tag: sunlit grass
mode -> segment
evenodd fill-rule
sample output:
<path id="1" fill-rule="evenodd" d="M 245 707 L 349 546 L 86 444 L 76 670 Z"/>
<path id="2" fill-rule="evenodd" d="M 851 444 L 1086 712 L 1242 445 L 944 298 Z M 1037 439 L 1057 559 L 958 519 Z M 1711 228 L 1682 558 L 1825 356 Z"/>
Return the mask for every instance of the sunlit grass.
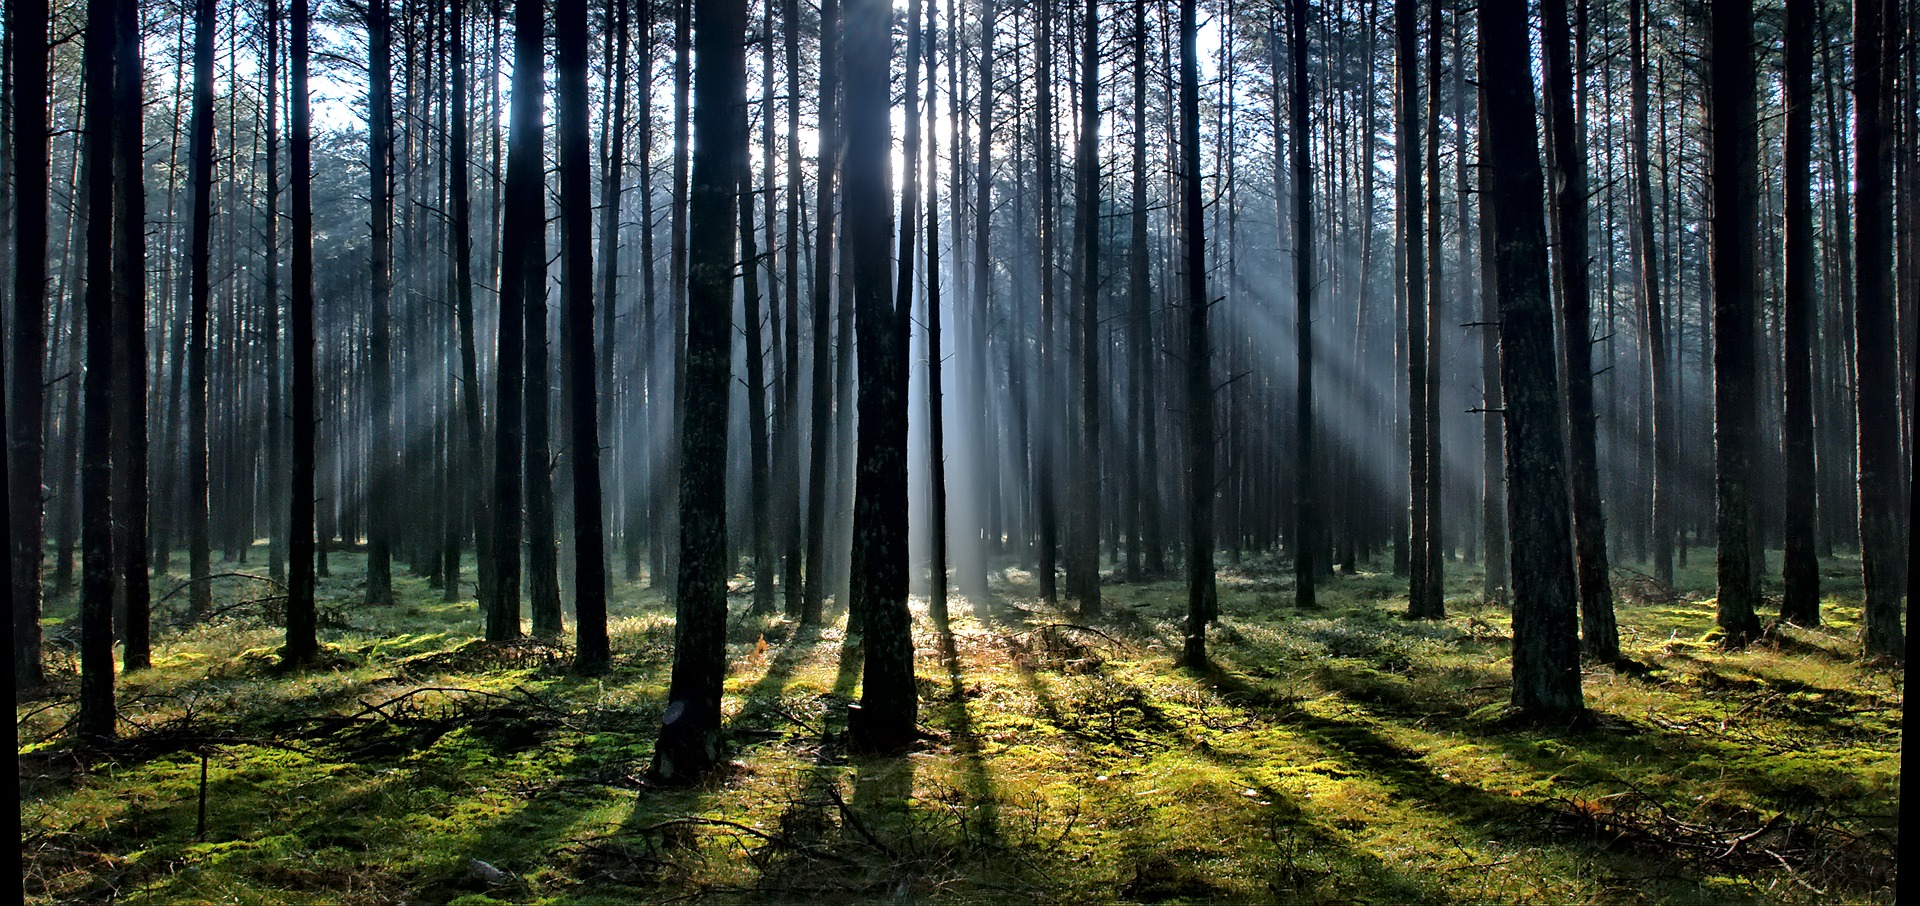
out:
<path id="1" fill-rule="evenodd" d="M 597 678 L 572 675 L 563 648 L 476 646 L 480 617 L 472 600 L 445 604 L 419 577 L 397 575 L 398 606 L 358 607 L 357 557 L 337 553 L 321 594 L 335 619 L 325 667 L 289 676 L 274 666 L 279 631 L 251 616 L 160 635 L 154 669 L 122 678 L 124 748 L 108 758 L 75 753 L 60 731 L 70 716 L 71 658 L 57 657 L 54 691 L 21 707 L 30 891 L 41 901 L 115 897 L 136 902 L 350 903 L 629 902 L 701 895 L 724 900 L 865 899 L 1393 902 L 1670 900 L 1677 902 L 1891 900 L 1900 673 L 1854 659 L 1857 586 L 1835 560 L 1824 628 L 1783 628 L 1746 652 L 1723 652 L 1703 639 L 1712 626 L 1711 560 L 1696 550 L 1671 599 L 1620 602 L 1625 666 L 1587 666 L 1588 726 L 1526 726 L 1505 713 L 1507 612 L 1480 603 L 1473 566 L 1449 562 L 1447 620 L 1405 622 L 1404 582 L 1383 569 L 1328 580 L 1316 611 L 1297 611 L 1284 569 L 1255 562 L 1224 574 L 1209 673 L 1175 668 L 1185 614 L 1181 583 L 1108 584 L 1104 614 L 1088 618 L 1040 605 L 1024 572 L 996 576 L 988 620 L 955 599 L 950 660 L 915 599 L 923 747 L 903 759 L 862 760 L 844 751 L 845 706 L 858 695 L 857 653 L 840 622 L 807 631 L 779 617 L 747 617 L 737 594 L 725 707 L 736 752 L 728 769 L 700 788 L 659 790 L 644 783 L 672 656 L 671 608 L 653 591 L 621 585 L 613 602 L 614 669 Z M 1756 835 L 1750 845 L 1782 858 L 1667 850 L 1623 830 L 1658 813 L 1651 830 L 1735 838 L 1772 822 L 1815 839 Z M 206 757 L 207 830 L 196 839 L 202 753 Z"/>

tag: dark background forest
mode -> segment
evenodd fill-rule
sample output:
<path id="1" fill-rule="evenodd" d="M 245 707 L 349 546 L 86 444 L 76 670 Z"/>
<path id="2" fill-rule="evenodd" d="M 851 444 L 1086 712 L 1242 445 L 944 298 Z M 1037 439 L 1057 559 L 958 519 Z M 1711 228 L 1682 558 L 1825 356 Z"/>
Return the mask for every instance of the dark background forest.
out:
<path id="1" fill-rule="evenodd" d="M 15 694 L 22 895 L 35 901 L 561 902 L 634 899 L 1486 900 L 1893 901 L 1902 824 L 1920 253 L 1920 11 L 1908 0 L 1335 0 L 267 0 L 7 0 L 0 149 L 8 679 Z"/>

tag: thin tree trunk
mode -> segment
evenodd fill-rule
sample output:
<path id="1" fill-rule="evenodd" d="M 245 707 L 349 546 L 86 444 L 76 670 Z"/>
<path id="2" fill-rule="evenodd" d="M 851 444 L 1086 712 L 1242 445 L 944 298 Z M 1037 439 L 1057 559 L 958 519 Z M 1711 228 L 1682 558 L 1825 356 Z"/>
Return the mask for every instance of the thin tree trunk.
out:
<path id="1" fill-rule="evenodd" d="M 85 202 L 88 216 L 85 303 L 87 360 L 81 466 L 81 493 L 83 566 L 80 611 L 80 691 L 76 730 L 82 739 L 99 741 L 112 738 L 116 731 L 112 616 L 116 579 L 114 555 L 112 442 L 114 383 L 113 301 L 114 203 L 114 61 L 117 6 L 132 0 L 104 1 L 88 5 L 83 68 L 85 98 Z"/>
<path id="2" fill-rule="evenodd" d="M 483 613 L 493 614 L 498 594 L 494 579 L 498 563 L 492 541 L 493 514 L 486 495 L 479 493 L 481 475 L 485 475 L 484 429 L 481 411 L 473 289 L 472 260 L 473 250 L 470 194 L 468 118 L 469 114 L 464 23 L 460 7 L 454 8 L 451 33 L 452 91 L 451 97 L 449 178 L 455 302 L 461 373 L 461 413 L 464 435 L 463 499 L 472 516 L 479 605 Z"/>
<path id="3" fill-rule="evenodd" d="M 290 34 L 290 100 L 289 179 L 292 238 L 289 334 L 292 348 L 291 411 L 292 424 L 291 487 L 289 502 L 289 596 L 284 661 L 289 667 L 310 664 L 318 653 L 315 605 L 315 483 L 317 406 L 315 374 L 316 340 L 313 284 L 310 103 L 308 93 L 309 0 L 292 0 Z"/>
<path id="4" fill-rule="evenodd" d="M 1554 168 L 1554 235 L 1559 252 L 1554 258 L 1560 304 L 1564 369 L 1567 386 L 1569 468 L 1583 636 L 1588 655 L 1605 662 L 1619 657 L 1618 633 L 1614 617 L 1598 465 L 1591 336 L 1587 163 L 1582 121 L 1577 114 L 1566 0 L 1546 0 L 1542 10 L 1548 126 L 1552 141 L 1549 158 Z"/>
<path id="5" fill-rule="evenodd" d="M 1815 546 L 1816 492 L 1812 345 L 1814 340 L 1816 307 L 1811 185 L 1812 42 L 1815 29 L 1813 0 L 1788 0 L 1784 74 L 1785 126 L 1783 161 L 1785 230 L 1784 355 L 1784 439 L 1785 501 L 1782 617 L 1801 626 L 1818 626 L 1820 619 L 1818 566 Z"/>
<path id="6" fill-rule="evenodd" d="M 392 99 L 391 16 L 388 0 L 370 0 L 366 9 L 370 66 L 368 81 L 369 188 L 371 204 L 371 269 L 372 303 L 370 318 L 368 389 L 369 404 L 368 533 L 365 599 L 367 605 L 393 605 L 392 564 L 395 542 L 396 472 L 402 465 L 394 434 L 392 297 L 393 293 L 394 148 Z"/>
<path id="7" fill-rule="evenodd" d="M 838 85 L 838 0 L 821 0 L 820 110 L 818 147 L 814 279 L 811 413 L 812 417 L 809 464 L 805 589 L 801 623 L 814 626 L 821 622 L 825 584 L 827 514 L 831 506 L 828 496 L 828 476 L 832 442 L 832 365 L 830 345 L 833 275 L 833 213 L 835 169 L 838 137 L 834 108 Z"/>
<path id="8" fill-rule="evenodd" d="M 196 620 L 205 615 L 211 607 L 209 513 L 208 362 L 210 287 L 209 275 L 211 236 L 213 145 L 213 67 L 216 0 L 196 0 L 194 14 L 193 89 L 189 144 L 190 313 L 187 334 L 187 417 L 189 438 L 187 456 L 187 508 L 189 563 L 189 612 Z"/>
<path id="9" fill-rule="evenodd" d="M 1187 338 L 1185 348 L 1188 464 L 1187 561 L 1188 608 L 1182 661 L 1189 669 L 1200 670 L 1208 666 L 1205 631 L 1217 608 L 1213 552 L 1213 508 L 1215 489 L 1213 390 L 1211 373 L 1210 298 L 1207 291 L 1204 210 L 1202 204 L 1198 116 L 1197 0 L 1181 0 L 1179 7 L 1181 54 L 1179 93 L 1181 204 Z"/>
<path id="10" fill-rule="evenodd" d="M 940 222 L 937 183 L 939 171 L 939 140 L 935 122 L 938 105 L 936 0 L 929 0 L 926 12 L 926 58 L 927 78 L 926 121 L 929 200 L 926 210 L 928 405 L 929 443 L 930 574 L 929 613 L 937 631 L 946 632 L 949 628 L 947 564 L 948 560 L 946 479 L 942 371 L 942 358 Z M 957 203 L 957 197 L 950 195 L 950 203 Z"/>
<path id="11" fill-rule="evenodd" d="M 774 614 L 776 565 L 773 554 L 773 527 L 769 524 L 772 502 L 765 353 L 754 208 L 755 195 L 746 153 L 742 150 L 738 188 L 738 227 L 744 307 L 745 356 L 750 474 L 751 524 L 748 528 L 754 583 L 751 612 L 758 615 Z M 747 134 L 745 108 L 741 109 L 741 135 Z"/>
<path id="12" fill-rule="evenodd" d="M 1101 333 L 1099 311 L 1100 281 L 1099 232 L 1101 200 L 1099 193 L 1099 76 L 1098 5 L 1096 0 L 1086 0 L 1083 7 L 1079 83 L 1079 135 L 1075 158 L 1076 181 L 1075 194 L 1076 243 L 1080 267 L 1075 275 L 1080 331 L 1080 437 L 1074 521 L 1074 547 L 1069 565 L 1079 576 L 1071 584 L 1080 601 L 1080 614 L 1090 618 L 1102 610 L 1099 577 L 1099 535 L 1101 524 L 1101 406 L 1099 353 Z"/>
<path id="13" fill-rule="evenodd" d="M 1398 0 L 1395 7 L 1396 61 L 1395 171 L 1398 192 L 1399 260 L 1405 316 L 1408 387 L 1409 461 L 1409 618 L 1438 619 L 1444 615 L 1443 604 L 1431 576 L 1429 551 L 1437 542 L 1431 537 L 1429 515 L 1431 475 L 1428 449 L 1432 439 L 1427 414 L 1428 297 L 1424 239 L 1426 221 L 1419 154 L 1420 141 L 1417 15 L 1419 0 Z"/>
<path id="14" fill-rule="evenodd" d="M 1653 570 L 1656 580 L 1669 585 L 1673 582 L 1675 506 L 1679 498 L 1676 425 L 1676 398 L 1660 279 L 1661 253 L 1655 238 L 1648 132 L 1649 83 L 1647 71 L 1646 0 L 1633 0 L 1629 3 L 1631 110 L 1630 136 L 1635 198 L 1634 250 L 1637 266 L 1645 336 L 1652 370 L 1654 468 L 1652 497 Z"/>
<path id="15" fill-rule="evenodd" d="M 1314 273 L 1313 173 L 1309 151 L 1308 99 L 1310 88 L 1307 72 L 1307 20 L 1309 13 L 1308 0 L 1293 0 L 1290 4 L 1289 150 L 1294 207 L 1295 322 L 1297 331 L 1295 442 L 1295 519 L 1294 526 L 1296 606 L 1305 610 L 1316 607 L 1317 556 L 1324 550 L 1322 528 L 1319 517 L 1314 444 L 1312 304 Z"/>
<path id="16" fill-rule="evenodd" d="M 113 471 L 114 555 L 119 575 L 125 631 L 121 640 L 123 667 L 130 672 L 150 666 L 150 645 L 148 400 L 145 263 L 145 208 L 142 37 L 138 3 L 126 2 L 116 5 L 114 92 L 112 96 L 114 208 L 112 275 L 114 365 L 117 372 L 113 402 Z"/>

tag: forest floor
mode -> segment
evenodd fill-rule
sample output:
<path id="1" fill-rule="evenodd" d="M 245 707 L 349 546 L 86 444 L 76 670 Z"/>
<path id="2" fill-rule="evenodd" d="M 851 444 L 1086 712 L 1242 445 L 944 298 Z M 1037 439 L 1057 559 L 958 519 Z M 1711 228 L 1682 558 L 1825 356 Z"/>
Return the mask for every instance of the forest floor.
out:
<path id="1" fill-rule="evenodd" d="M 417 577 L 398 577 L 399 606 L 360 608 L 359 557 L 338 553 L 322 587 L 325 666 L 291 675 L 275 668 L 278 632 L 252 604 L 190 629 L 158 626 L 180 614 L 180 595 L 158 608 L 154 668 L 121 679 L 121 740 L 108 750 L 78 750 L 66 736 L 77 684 L 61 608 L 47 619 L 54 684 L 20 706 L 28 893 L 38 901 L 387 904 L 785 900 L 1471 902 L 1891 902 L 1901 673 L 1856 660 L 1857 563 L 1824 562 L 1827 626 L 1780 629 L 1738 654 L 1714 647 L 1709 557 L 1697 556 L 1675 593 L 1621 570 L 1623 665 L 1585 668 L 1590 720 L 1576 726 L 1526 726 L 1508 716 L 1508 614 L 1480 603 L 1471 567 L 1452 563 L 1446 621 L 1403 621 L 1404 581 L 1376 572 L 1329 580 L 1320 610 L 1298 611 L 1279 563 L 1223 570 L 1214 670 L 1198 675 L 1175 667 L 1184 604 L 1180 582 L 1106 586 L 1106 616 L 1084 619 L 1038 605 L 1025 573 L 996 576 L 994 601 L 977 618 L 958 600 L 949 659 L 915 599 L 923 748 L 904 758 L 863 760 L 844 751 L 844 726 L 859 674 L 840 623 L 815 631 L 745 613 L 746 595 L 735 594 L 726 692 L 733 759 L 719 777 L 695 788 L 654 788 L 644 780 L 671 664 L 672 614 L 657 594 L 622 585 L 613 606 L 614 669 L 597 678 L 572 675 L 562 646 L 483 644 L 474 602 L 445 603 Z M 224 579 L 220 602 L 266 597 L 260 582 Z"/>

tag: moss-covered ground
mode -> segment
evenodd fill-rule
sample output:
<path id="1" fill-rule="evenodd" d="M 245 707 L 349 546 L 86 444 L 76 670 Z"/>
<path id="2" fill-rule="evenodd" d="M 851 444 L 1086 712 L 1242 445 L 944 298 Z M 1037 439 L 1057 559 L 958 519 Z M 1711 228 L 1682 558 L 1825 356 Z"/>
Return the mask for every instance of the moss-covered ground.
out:
<path id="1" fill-rule="evenodd" d="M 1319 610 L 1300 612 L 1281 568 L 1254 564 L 1223 571 L 1214 669 L 1201 675 L 1175 667 L 1184 609 L 1181 583 L 1108 584 L 1104 616 L 1081 618 L 1038 605 L 1024 573 L 996 575 L 992 602 L 956 602 L 949 657 L 915 599 L 923 747 L 905 758 L 861 760 L 843 750 L 846 705 L 858 695 L 858 658 L 839 622 L 817 630 L 746 613 L 736 594 L 726 704 L 734 754 L 722 774 L 698 788 L 655 788 L 644 779 L 671 661 L 671 609 L 654 593 L 622 585 L 613 606 L 614 669 L 598 677 L 575 676 L 562 646 L 482 644 L 474 602 L 445 603 L 418 578 L 400 578 L 398 607 L 358 608 L 358 558 L 338 553 L 322 590 L 330 656 L 323 668 L 287 675 L 274 666 L 279 633 L 256 607 L 237 607 L 213 623 L 159 631 L 153 669 L 121 677 L 121 742 L 106 750 L 80 750 L 66 737 L 76 683 L 58 606 L 47 620 L 55 683 L 20 706 L 29 895 L 42 902 L 396 903 L 761 901 L 1834 902 L 1891 900 L 1900 724 L 1898 669 L 1856 659 L 1857 580 L 1847 560 L 1822 564 L 1832 596 L 1822 629 L 1779 628 L 1745 652 L 1713 645 L 1710 581 L 1699 554 L 1673 594 L 1622 570 L 1619 616 L 1628 663 L 1585 668 L 1589 721 L 1531 726 L 1507 714 L 1507 612 L 1479 603 L 1473 568 L 1452 563 L 1446 621 L 1403 621 L 1404 581 L 1371 572 L 1329 580 Z M 221 602 L 263 596 L 257 582 L 222 580 Z"/>

